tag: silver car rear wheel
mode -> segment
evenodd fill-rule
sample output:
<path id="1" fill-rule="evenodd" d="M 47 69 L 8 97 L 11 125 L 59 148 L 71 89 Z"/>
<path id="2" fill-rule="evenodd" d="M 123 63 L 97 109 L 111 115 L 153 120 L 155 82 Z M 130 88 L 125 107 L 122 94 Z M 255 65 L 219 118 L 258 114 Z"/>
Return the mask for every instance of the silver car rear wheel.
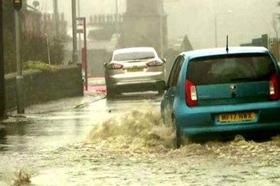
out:
<path id="1" fill-rule="evenodd" d="M 107 87 L 107 98 L 110 98 L 108 99 L 113 98 L 121 94 L 121 92 L 113 88 Z"/>

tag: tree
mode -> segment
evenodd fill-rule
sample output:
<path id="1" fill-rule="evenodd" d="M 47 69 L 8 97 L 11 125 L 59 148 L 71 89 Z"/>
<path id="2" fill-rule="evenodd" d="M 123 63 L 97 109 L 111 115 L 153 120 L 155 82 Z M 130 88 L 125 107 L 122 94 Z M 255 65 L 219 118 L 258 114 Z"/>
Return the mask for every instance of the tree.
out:
<path id="1" fill-rule="evenodd" d="M 26 7 L 23 7 L 20 12 L 19 17 L 20 15 L 21 41 L 21 45 L 25 47 L 21 47 L 21 59 L 23 64 L 27 61 L 40 61 L 48 63 L 47 43 L 46 38 L 46 32 L 52 39 L 49 44 L 50 54 L 55 64 L 61 64 L 64 54 L 64 49 L 63 44 L 65 36 L 64 35 L 58 36 L 55 38 L 53 33 L 47 33 L 50 32 L 47 28 L 52 28 L 52 21 L 46 22 L 42 22 L 43 16 L 41 12 L 37 11 L 31 11 L 26 9 Z M 7 1 L 3 1 L 3 11 L 4 29 L 4 33 L 5 69 L 5 73 L 16 72 L 16 65 L 15 42 L 15 27 L 13 3 L 12 1 Z M 32 4 L 36 7 L 39 6 L 35 0 Z M 26 4 L 26 0 L 24 0 L 23 6 Z"/>
<path id="2" fill-rule="evenodd" d="M 5 73 L 8 73 L 14 71 L 16 70 L 12 67 L 16 66 L 15 52 L 14 48 L 15 48 L 14 42 L 15 44 L 15 33 L 14 16 L 13 1 L 3 1 L 3 17 L 4 23 L 3 21 L 4 49 L 4 54 L 5 52 L 4 58 L 5 66 L 4 64 Z"/>

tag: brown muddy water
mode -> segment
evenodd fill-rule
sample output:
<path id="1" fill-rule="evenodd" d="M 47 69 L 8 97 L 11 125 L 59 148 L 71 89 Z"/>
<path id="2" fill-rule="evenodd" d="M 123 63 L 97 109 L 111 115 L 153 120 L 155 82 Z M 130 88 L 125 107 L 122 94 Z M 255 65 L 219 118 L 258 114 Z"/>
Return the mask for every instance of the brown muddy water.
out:
<path id="1" fill-rule="evenodd" d="M 234 141 L 222 142 L 210 142 L 202 144 L 192 143 L 186 143 L 179 149 L 174 149 L 173 145 L 174 137 L 174 132 L 171 126 L 163 125 L 161 120 L 159 111 L 146 105 L 133 111 L 114 115 L 99 125 L 95 126 L 81 141 L 54 149 L 42 150 L 33 154 L 21 154 L 22 158 L 21 166 L 7 171 L 3 177 L 2 185 L 27 185 L 50 186 L 62 186 L 121 185 L 179 185 L 202 186 L 225 185 L 233 186 L 237 185 L 252 186 L 259 185 L 272 186 L 276 186 L 280 185 L 280 137 L 275 137 L 269 141 L 263 142 L 246 141 L 242 136 L 237 136 Z M 16 154 L 5 158 L 16 158 Z"/>

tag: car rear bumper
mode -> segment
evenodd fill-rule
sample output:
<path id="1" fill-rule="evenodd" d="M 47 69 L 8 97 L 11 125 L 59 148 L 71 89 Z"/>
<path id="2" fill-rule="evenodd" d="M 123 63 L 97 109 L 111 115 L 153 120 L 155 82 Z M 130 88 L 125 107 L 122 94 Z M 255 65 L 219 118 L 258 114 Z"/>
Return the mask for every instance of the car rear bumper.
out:
<path id="1" fill-rule="evenodd" d="M 268 135 L 275 135 L 280 134 L 280 112 L 279 101 L 275 102 L 269 103 L 262 102 L 264 103 L 237 105 L 220 107 L 210 108 L 208 107 L 198 108 L 186 111 L 180 110 L 179 109 L 180 113 L 176 115 L 176 120 L 177 126 L 183 135 L 186 135 L 190 137 L 223 138 L 231 138 L 239 134 L 248 137 L 256 137 Z M 256 113 L 256 117 L 254 120 L 250 121 L 226 123 L 222 123 L 218 121 L 218 117 L 219 113 L 246 112 L 253 111 Z"/>
<path id="2" fill-rule="evenodd" d="M 109 86 L 115 90 L 122 92 L 131 92 L 148 91 L 157 91 L 158 89 L 156 85 L 158 82 L 162 82 L 162 80 L 154 80 L 152 81 L 147 81 L 129 82 L 121 83 L 111 84 L 113 85 Z"/>
<path id="3" fill-rule="evenodd" d="M 278 135 L 280 134 L 280 123 L 274 123 L 272 124 L 255 124 L 240 126 L 241 125 L 221 126 L 208 127 L 198 128 L 185 128 L 181 130 L 181 135 L 196 140 L 210 140 L 233 139 L 237 135 L 241 135 L 246 138 L 251 139 L 260 139 Z"/>
<path id="4" fill-rule="evenodd" d="M 156 85 L 158 82 L 162 82 L 164 81 L 164 77 L 163 73 L 154 73 L 152 77 L 152 75 L 148 76 L 139 74 L 139 76 L 128 77 L 124 76 L 113 76 L 107 77 L 106 81 L 107 87 L 109 87 L 119 92 L 130 92 L 149 91 L 157 91 L 158 89 Z"/>

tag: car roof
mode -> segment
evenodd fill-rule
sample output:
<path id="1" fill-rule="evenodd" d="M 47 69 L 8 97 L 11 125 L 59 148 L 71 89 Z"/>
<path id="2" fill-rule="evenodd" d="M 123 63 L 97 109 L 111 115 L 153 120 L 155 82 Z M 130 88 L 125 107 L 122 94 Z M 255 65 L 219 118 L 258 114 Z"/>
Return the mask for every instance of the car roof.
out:
<path id="1" fill-rule="evenodd" d="M 227 52 L 226 48 L 213 48 L 196 50 L 184 52 L 183 52 L 179 55 L 184 55 L 189 57 L 191 58 L 209 56 L 222 55 L 231 54 L 235 54 L 258 53 L 267 53 L 269 52 L 267 48 L 263 47 L 229 47 Z"/>
<path id="2" fill-rule="evenodd" d="M 155 52 L 155 49 L 152 47 L 132 47 L 128 48 L 123 48 L 114 50 L 114 54 L 122 53 L 131 52 L 136 52 L 147 51 L 151 51 Z"/>

